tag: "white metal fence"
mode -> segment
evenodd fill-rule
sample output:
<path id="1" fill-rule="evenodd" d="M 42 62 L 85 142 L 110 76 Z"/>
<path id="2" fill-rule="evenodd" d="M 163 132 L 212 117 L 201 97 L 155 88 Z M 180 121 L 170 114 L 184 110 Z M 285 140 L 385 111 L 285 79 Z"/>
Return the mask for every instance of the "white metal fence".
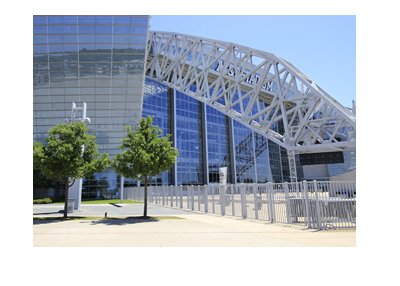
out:
<path id="1" fill-rule="evenodd" d="M 222 186 L 218 185 L 176 186 L 148 186 L 148 202 L 156 204 L 200 212 L 256 219 L 271 222 L 303 225 L 309 228 L 320 229 L 343 228 L 356 228 L 356 182 L 304 181 L 295 183 L 238 184 Z M 124 190 L 124 199 L 143 201 L 144 197 L 144 187 L 131 187 Z"/>

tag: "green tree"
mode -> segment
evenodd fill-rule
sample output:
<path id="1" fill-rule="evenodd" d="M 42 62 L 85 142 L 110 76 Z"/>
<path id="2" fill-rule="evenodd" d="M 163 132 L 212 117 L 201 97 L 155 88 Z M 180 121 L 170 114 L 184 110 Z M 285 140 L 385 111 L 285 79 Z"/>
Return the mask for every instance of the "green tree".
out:
<path id="1" fill-rule="evenodd" d="M 176 161 L 178 154 L 177 149 L 172 146 L 171 137 L 169 134 L 163 138 L 161 135 L 161 129 L 157 126 L 153 126 L 153 117 L 150 117 L 141 119 L 136 129 L 132 130 L 130 126 L 126 126 L 127 132 L 127 136 L 122 141 L 120 148 L 124 151 L 116 155 L 113 164 L 118 173 L 125 177 L 137 179 L 141 180 L 144 184 L 144 212 L 143 216 L 147 218 L 147 188 L 150 177 L 155 176 L 169 169 Z"/>
<path id="2" fill-rule="evenodd" d="M 65 123 L 56 125 L 49 130 L 48 136 L 45 140 L 44 144 L 40 142 L 35 142 L 33 149 L 33 162 L 36 169 L 39 168 L 42 174 L 48 179 L 60 182 L 64 188 L 65 194 L 64 217 L 67 217 L 68 189 L 76 179 L 85 177 L 97 172 L 101 171 L 108 166 L 110 162 L 107 154 L 100 155 L 98 151 L 94 136 L 87 134 L 88 128 L 83 122 L 75 122 L 73 123 Z"/>

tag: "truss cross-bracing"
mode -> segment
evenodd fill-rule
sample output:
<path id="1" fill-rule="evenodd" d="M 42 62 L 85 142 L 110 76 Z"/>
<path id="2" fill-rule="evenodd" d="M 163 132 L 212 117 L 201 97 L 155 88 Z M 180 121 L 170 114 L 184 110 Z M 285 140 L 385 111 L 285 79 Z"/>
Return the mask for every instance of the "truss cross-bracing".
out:
<path id="1" fill-rule="evenodd" d="M 153 78 L 212 107 L 252 129 L 285 148 L 292 154 L 356 149 L 356 115 L 342 105 L 329 95 L 312 80 L 305 75 L 292 64 L 273 54 L 230 43 L 180 34 L 163 32 L 150 32 L 147 49 L 146 76 Z"/>

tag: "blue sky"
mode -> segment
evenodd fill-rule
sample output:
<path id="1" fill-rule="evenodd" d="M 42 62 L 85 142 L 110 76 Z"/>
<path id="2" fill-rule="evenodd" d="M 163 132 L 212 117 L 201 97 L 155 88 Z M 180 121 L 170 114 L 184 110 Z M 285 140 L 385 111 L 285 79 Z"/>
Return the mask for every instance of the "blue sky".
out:
<path id="1" fill-rule="evenodd" d="M 273 53 L 289 61 L 312 79 L 327 92 L 345 106 L 351 107 L 353 101 L 356 97 L 356 16 L 202 16 L 198 15 L 192 16 L 161 16 L 151 16 L 150 23 L 150 30 L 177 32 L 235 43 Z"/>

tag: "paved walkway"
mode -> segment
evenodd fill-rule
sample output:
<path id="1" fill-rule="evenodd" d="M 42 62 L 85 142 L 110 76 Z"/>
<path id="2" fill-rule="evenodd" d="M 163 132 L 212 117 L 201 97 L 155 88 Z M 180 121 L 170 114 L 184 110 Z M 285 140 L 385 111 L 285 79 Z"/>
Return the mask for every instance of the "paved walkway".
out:
<path id="1" fill-rule="evenodd" d="M 245 247 L 250 246 L 355 246 L 356 240 L 356 231 L 320 231 L 306 230 L 296 226 L 273 224 L 257 221 L 245 220 L 238 218 L 191 213 L 179 210 L 149 204 L 148 214 L 154 216 L 175 216 L 176 219 L 166 218 L 155 221 L 145 221 L 130 219 L 106 220 L 42 221 L 34 221 L 33 232 L 33 246 L 122 246 L 126 247 L 133 246 L 150 246 L 154 247 L 169 246 L 237 246 Z M 93 215 L 97 212 L 102 212 L 106 209 L 111 210 L 108 216 L 115 216 L 113 207 L 120 217 L 121 213 L 130 211 L 128 216 L 142 215 L 143 204 L 135 205 L 121 205 L 121 207 L 109 206 L 83 206 L 79 214 L 75 211 L 73 215 Z M 34 216 L 61 216 L 56 207 L 35 206 L 34 211 Z"/>

